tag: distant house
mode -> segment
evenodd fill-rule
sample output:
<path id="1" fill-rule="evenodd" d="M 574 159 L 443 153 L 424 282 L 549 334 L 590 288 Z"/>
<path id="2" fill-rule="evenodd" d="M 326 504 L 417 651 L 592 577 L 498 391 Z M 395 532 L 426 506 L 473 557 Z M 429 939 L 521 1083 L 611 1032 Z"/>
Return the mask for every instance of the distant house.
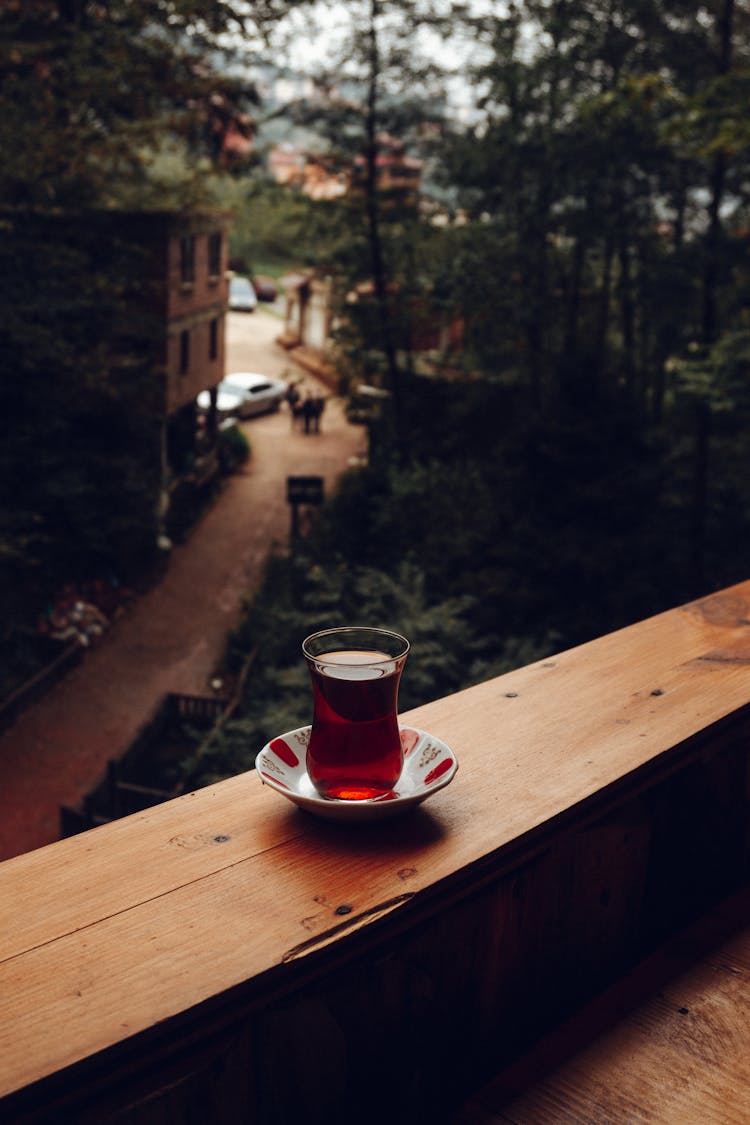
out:
<path id="1" fill-rule="evenodd" d="M 354 324 L 376 320 L 374 284 L 370 281 L 362 282 L 351 289 L 338 312 L 333 309 L 333 280 L 329 275 L 321 276 L 312 271 L 303 271 L 287 275 L 281 279 L 285 297 L 285 326 L 277 341 L 293 353 L 297 363 L 317 373 L 331 385 L 337 385 L 334 367 L 331 333 L 335 319 L 338 326 L 346 319 Z M 444 357 L 460 353 L 464 346 L 464 323 L 459 311 L 451 307 L 445 307 L 428 293 L 404 299 L 397 287 L 390 287 L 387 307 L 398 348 L 407 348 L 416 356 L 423 357 L 425 370 Z"/>
<path id="2" fill-rule="evenodd" d="M 211 97 L 209 113 L 209 127 L 214 157 L 222 167 L 229 167 L 237 170 L 247 165 L 254 153 L 256 128 L 254 119 L 225 95 L 216 93 Z"/>
<path id="3" fill-rule="evenodd" d="M 377 140 L 377 149 L 375 163 L 376 186 L 378 190 L 390 199 L 416 206 L 421 185 L 423 161 L 407 155 L 404 143 L 398 139 L 388 134 L 380 134 Z M 352 185 L 362 187 L 367 173 L 367 161 L 365 155 L 361 154 L 355 158 L 352 171 Z"/>
<path id="4" fill-rule="evenodd" d="M 280 185 L 296 188 L 310 198 L 320 200 L 337 198 L 352 190 L 363 186 L 367 172 L 367 160 L 364 154 L 357 155 L 347 171 L 335 166 L 325 155 L 308 152 L 285 141 L 271 149 L 268 156 L 268 167 L 273 180 Z M 418 202 L 424 162 L 407 154 L 405 144 L 389 134 L 381 134 L 378 138 L 375 166 L 377 189 L 390 200 L 413 205 Z"/>
<path id="5" fill-rule="evenodd" d="M 284 186 L 301 187 L 304 177 L 304 168 L 307 158 L 304 152 L 286 141 L 273 147 L 268 154 L 268 165 L 271 176 L 277 184 Z"/>
<path id="6" fill-rule="evenodd" d="M 282 341 L 287 348 L 302 345 L 322 350 L 326 348 L 329 338 L 331 326 L 331 277 L 316 276 L 313 272 L 300 272 L 286 275 L 280 279 L 285 295 L 285 326 Z"/>
<path id="7" fill-rule="evenodd" d="M 268 165 L 271 176 L 277 184 L 298 189 L 309 198 L 319 200 L 333 199 L 342 196 L 347 190 L 347 177 L 342 171 L 332 167 L 325 157 L 309 153 L 285 141 L 271 149 L 268 156 Z"/>
<path id="8" fill-rule="evenodd" d="M 291 352 L 299 365 L 315 373 L 332 387 L 337 386 L 338 381 L 330 355 L 330 340 L 333 313 L 331 297 L 333 280 L 328 276 L 319 276 L 312 272 L 305 271 L 286 275 L 280 279 L 285 298 L 285 324 L 277 342 Z"/>

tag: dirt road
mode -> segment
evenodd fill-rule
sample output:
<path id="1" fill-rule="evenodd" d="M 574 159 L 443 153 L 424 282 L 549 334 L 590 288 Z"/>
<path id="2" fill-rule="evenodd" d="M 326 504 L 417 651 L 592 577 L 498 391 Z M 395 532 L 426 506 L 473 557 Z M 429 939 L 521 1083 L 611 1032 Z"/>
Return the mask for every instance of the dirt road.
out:
<path id="1" fill-rule="evenodd" d="M 363 447 L 363 431 L 346 423 L 340 401 L 328 399 L 320 435 L 292 431 L 287 410 L 244 423 L 252 445 L 252 458 L 239 474 L 229 479 L 219 498 L 184 544 L 174 547 L 164 579 L 130 608 L 71 672 L 0 737 L 0 861 L 55 841 L 58 836 L 59 805 L 74 804 L 100 777 L 108 760 L 124 750 L 166 692 L 206 693 L 211 674 L 246 593 L 255 586 L 271 544 L 288 536 L 290 516 L 286 500 L 286 476 L 296 474 L 323 474 L 327 489 Z M 312 387 L 314 378 L 298 369 L 274 341 L 282 322 L 261 308 L 253 315 L 229 314 L 227 336 L 227 371 L 258 371 L 302 377 Z"/>

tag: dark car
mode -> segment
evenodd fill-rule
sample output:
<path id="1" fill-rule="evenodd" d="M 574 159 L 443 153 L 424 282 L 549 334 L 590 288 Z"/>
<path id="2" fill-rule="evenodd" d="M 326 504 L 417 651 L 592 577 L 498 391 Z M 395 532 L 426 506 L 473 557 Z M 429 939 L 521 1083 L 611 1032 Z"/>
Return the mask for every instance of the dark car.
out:
<path id="1" fill-rule="evenodd" d="M 276 283 L 271 277 L 259 275 L 253 277 L 252 282 L 256 295 L 259 301 L 268 302 L 273 302 L 277 299 L 278 293 L 278 288 Z"/>

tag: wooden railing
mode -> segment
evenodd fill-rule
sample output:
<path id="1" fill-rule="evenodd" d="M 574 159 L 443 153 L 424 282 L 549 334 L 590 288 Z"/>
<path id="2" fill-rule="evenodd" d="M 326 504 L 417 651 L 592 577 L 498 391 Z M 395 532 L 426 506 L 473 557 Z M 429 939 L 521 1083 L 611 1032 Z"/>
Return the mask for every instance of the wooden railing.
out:
<path id="1" fill-rule="evenodd" d="M 320 822 L 285 801 L 251 772 L 0 865 L 0 1119 L 59 1122 L 431 1122 L 447 1120 L 469 1092 L 676 930 L 747 879 L 750 847 L 748 727 L 750 696 L 750 583 L 746 583 L 419 708 L 401 718 L 446 740 L 456 752 L 461 768 L 451 785 L 400 819 L 360 826 Z"/>

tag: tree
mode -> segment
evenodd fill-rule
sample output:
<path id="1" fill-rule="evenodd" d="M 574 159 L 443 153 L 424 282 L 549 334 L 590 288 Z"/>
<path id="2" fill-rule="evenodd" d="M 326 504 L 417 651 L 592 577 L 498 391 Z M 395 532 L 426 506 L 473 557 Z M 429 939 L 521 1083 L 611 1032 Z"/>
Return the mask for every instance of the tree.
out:
<path id="1" fill-rule="evenodd" d="M 317 96 L 290 108 L 297 122 L 315 126 L 328 148 L 326 157 L 350 176 L 350 190 L 340 208 L 345 220 L 340 256 L 328 263 L 338 271 L 344 296 L 358 290 L 358 347 L 381 357 L 384 381 L 391 390 L 397 446 L 403 448 L 402 417 L 403 384 L 409 374 L 408 335 L 404 325 L 411 295 L 420 284 L 413 274 L 414 231 L 419 219 L 414 195 L 392 184 L 384 190 L 382 171 L 386 147 L 396 141 L 422 145 L 431 127 L 443 120 L 445 69 L 423 50 L 421 36 L 448 34 L 459 5 L 430 3 L 425 0 L 357 0 L 339 8 L 341 39 L 337 53 L 312 69 Z M 311 21 L 325 4 L 310 9 Z M 371 289 L 372 302 L 365 295 Z"/>
<path id="2" fill-rule="evenodd" d="M 136 577 L 153 558 L 161 477 L 159 425 L 164 404 L 153 399 L 160 385 L 153 368 L 159 326 L 150 320 L 144 246 L 108 220 L 105 212 L 127 203 L 137 208 L 173 206 L 204 198 L 208 168 L 221 162 L 223 131 L 253 92 L 216 72 L 208 63 L 209 53 L 240 33 L 257 35 L 288 6 L 277 0 L 248 5 L 238 0 L 33 0 L 10 0 L 0 7 L 0 225 L 0 395 L 6 427 L 0 457 L 0 575 L 3 663 L 17 633 L 32 628 L 36 615 L 63 582 L 109 573 Z M 148 184 L 157 158 L 169 144 L 194 152 L 198 175 L 170 196 Z M 128 289 L 144 297 L 142 316 L 129 316 Z"/>
<path id="3" fill-rule="evenodd" d="M 121 188 L 134 184 L 146 191 L 150 166 L 167 137 L 206 158 L 198 170 L 203 174 L 221 153 L 223 132 L 255 95 L 252 87 L 219 74 L 209 63 L 211 52 L 258 35 L 288 8 L 281 0 L 267 0 L 250 6 L 240 0 L 116 0 L 103 4 L 89 0 L 11 0 L 0 9 L 0 152 L 0 200 L 9 204 L 49 206 L 118 203 Z"/>
<path id="4" fill-rule="evenodd" d="M 522 364 L 533 400 L 554 410 L 556 373 L 585 367 L 644 418 L 661 418 L 665 397 L 664 364 L 669 355 L 706 333 L 706 322 L 727 315 L 725 218 L 746 195 L 747 160 L 739 142 L 743 118 L 737 107 L 747 49 L 747 30 L 729 5 L 610 1 L 603 6 L 585 0 L 529 1 L 475 22 L 489 58 L 475 73 L 483 85 L 482 116 L 468 134 L 458 134 L 448 172 L 462 187 L 461 204 L 494 234 L 491 245 L 503 247 L 506 273 L 515 279 L 518 297 L 515 314 L 507 323 L 523 337 Z M 731 67 L 727 41 L 733 26 L 733 63 Z"/>

